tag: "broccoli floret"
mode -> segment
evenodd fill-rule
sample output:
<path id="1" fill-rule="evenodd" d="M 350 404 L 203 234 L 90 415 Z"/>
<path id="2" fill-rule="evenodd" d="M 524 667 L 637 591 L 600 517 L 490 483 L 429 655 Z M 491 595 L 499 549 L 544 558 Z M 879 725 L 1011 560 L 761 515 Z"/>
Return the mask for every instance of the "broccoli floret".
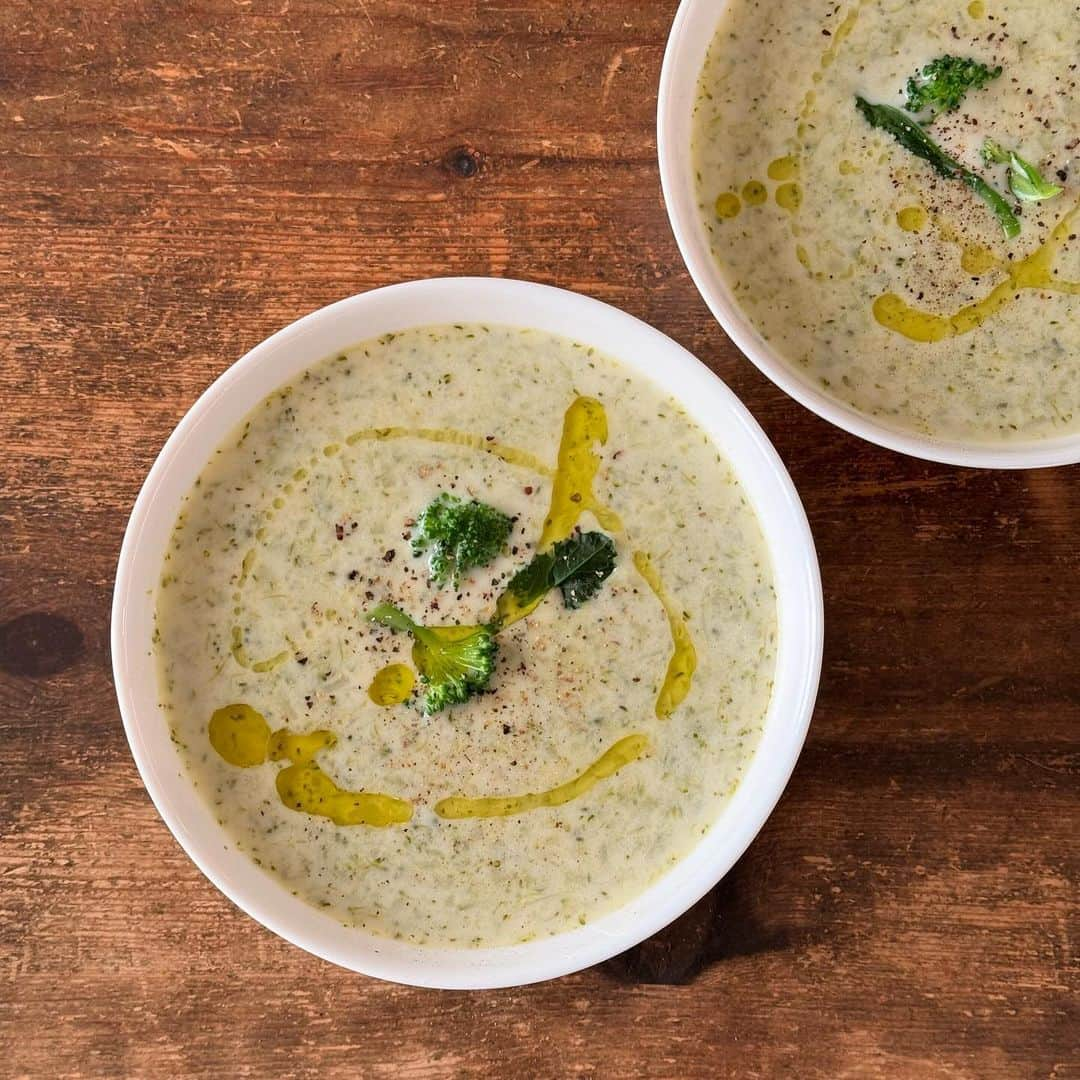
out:
<path id="1" fill-rule="evenodd" d="M 425 689 L 422 705 L 423 712 L 429 715 L 449 706 L 463 703 L 486 688 L 493 673 L 497 651 L 496 639 L 491 629 L 485 626 L 444 626 L 426 627 L 416 623 L 399 609 L 389 604 L 380 604 L 366 615 L 369 621 L 412 635 L 414 641 L 412 655 Z"/>
<path id="2" fill-rule="evenodd" d="M 974 59 L 946 55 L 933 60 L 906 81 L 907 101 L 905 107 L 911 114 L 921 114 L 926 110 L 929 114 L 924 121 L 932 120 L 939 113 L 954 111 L 969 90 L 978 89 L 1002 73 L 1001 65 L 993 69 Z"/>
<path id="3" fill-rule="evenodd" d="M 412 548 L 414 556 L 430 548 L 429 566 L 431 575 L 440 586 L 451 580 L 456 588 L 462 575 L 473 568 L 486 565 L 496 557 L 505 545 L 512 526 L 512 519 L 494 508 L 476 500 L 466 501 L 444 492 L 435 498 L 419 517 L 413 533 Z"/>

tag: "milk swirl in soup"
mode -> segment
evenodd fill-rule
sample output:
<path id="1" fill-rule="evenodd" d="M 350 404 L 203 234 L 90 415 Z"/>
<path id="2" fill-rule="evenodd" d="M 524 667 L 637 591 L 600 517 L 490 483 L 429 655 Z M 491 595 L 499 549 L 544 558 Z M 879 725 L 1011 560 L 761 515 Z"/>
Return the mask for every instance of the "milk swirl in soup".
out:
<path id="1" fill-rule="evenodd" d="M 182 506 L 158 591 L 156 641 L 163 701 L 185 768 L 233 843 L 300 897 L 351 925 L 418 943 L 476 946 L 519 942 L 576 927 L 627 902 L 687 854 L 717 818 L 753 754 L 770 697 L 775 651 L 775 604 L 769 560 L 754 513 L 729 465 L 701 429 L 651 382 L 592 349 L 537 331 L 475 325 L 418 329 L 368 342 L 323 361 L 265 399 L 213 456 Z M 392 604 L 420 624 L 479 627 L 504 617 L 488 692 L 427 716 L 410 637 L 365 618 L 377 604 Z M 494 561 L 440 587 L 412 546 L 417 516 L 440 492 L 481 501 L 513 519 L 505 549 Z M 604 532 L 614 544 L 614 570 L 585 603 L 569 608 L 555 588 L 533 609 L 506 615 L 506 585 L 550 540 Z"/>
<path id="2" fill-rule="evenodd" d="M 1071 0 L 851 1 L 731 0 L 720 21 L 698 87 L 692 145 L 700 207 L 716 259 L 742 308 L 763 337 L 820 390 L 896 429 L 978 443 L 1041 439 L 1080 431 L 1080 163 L 1080 8 Z M 925 127 L 943 149 L 1002 193 L 1019 220 L 1020 235 L 1007 239 L 999 222 L 965 183 L 941 176 L 883 131 L 871 127 L 853 106 L 856 96 L 901 107 L 907 78 L 946 54 L 975 61 L 999 72 Z M 1062 192 L 1041 202 L 1024 202 L 1012 196 L 1005 165 L 984 163 L 981 151 L 988 139 L 1014 149 Z"/>

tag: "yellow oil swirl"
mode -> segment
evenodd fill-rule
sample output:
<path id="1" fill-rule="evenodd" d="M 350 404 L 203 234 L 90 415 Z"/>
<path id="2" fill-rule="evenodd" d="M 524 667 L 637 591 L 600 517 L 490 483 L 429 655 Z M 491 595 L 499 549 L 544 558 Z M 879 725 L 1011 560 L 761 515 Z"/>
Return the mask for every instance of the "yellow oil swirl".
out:
<path id="1" fill-rule="evenodd" d="M 689 693 L 697 663 L 697 655 L 684 614 L 666 593 L 659 576 L 647 553 L 639 551 L 633 555 L 635 566 L 662 606 L 668 619 L 673 647 L 665 676 L 656 700 L 655 711 L 657 718 L 667 719 Z"/>
<path id="2" fill-rule="evenodd" d="M 336 744 L 336 735 L 323 729 L 300 735 L 283 728 L 272 733 L 263 716 L 242 702 L 215 711 L 208 728 L 211 744 L 226 762 L 247 769 L 273 760 L 292 763 L 278 773 L 275 786 L 284 805 L 297 811 L 325 817 L 337 824 L 383 826 L 410 821 L 413 807 L 408 801 L 387 795 L 343 790 L 314 762 L 315 754 Z M 381 440 L 411 437 L 469 447 L 554 478 L 550 506 L 537 547 L 542 552 L 572 533 L 583 513 L 589 510 L 603 528 L 618 532 L 623 528 L 617 515 L 598 500 L 593 487 L 601 460 L 594 447 L 606 444 L 608 432 L 606 412 L 598 400 L 579 396 L 565 413 L 557 467 L 554 471 L 526 452 L 494 443 L 488 439 L 448 429 L 374 428 L 355 432 L 345 440 L 351 446 L 365 439 Z M 473 798 L 458 796 L 441 800 L 434 809 L 443 819 L 515 815 L 538 808 L 558 806 L 577 798 L 645 753 L 650 744 L 646 735 L 625 736 L 575 779 L 547 791 L 516 796 Z M 682 612 L 669 600 L 646 553 L 635 553 L 634 563 L 666 611 L 673 643 L 673 653 L 656 704 L 656 716 L 666 719 L 687 696 L 696 664 L 696 653 Z M 379 671 L 368 688 L 369 697 L 379 705 L 394 705 L 406 699 L 415 685 L 415 673 L 405 664 L 390 664 Z M 290 657 L 287 650 L 265 661 L 252 661 L 244 648 L 243 630 L 233 627 L 232 654 L 239 664 L 253 671 L 268 671 Z M 498 601 L 499 622 L 504 626 L 530 613 L 540 600 L 519 608 L 508 590 Z M 243 558 L 239 584 L 246 580 L 256 557 L 253 549 Z M 469 635 L 476 627 L 439 627 L 448 635 Z M 293 478 L 303 480 L 306 470 L 299 469 Z M 325 448 L 336 455 L 338 443 Z"/>
<path id="3" fill-rule="evenodd" d="M 529 452 L 499 443 L 492 439 L 452 429 L 435 429 L 395 426 L 391 427 L 361 429 L 349 435 L 345 440 L 349 447 L 363 441 L 382 441 L 409 438 L 438 443 L 468 447 L 491 455 L 511 464 L 529 469 L 546 477 L 554 475 L 551 467 Z"/>
<path id="4" fill-rule="evenodd" d="M 1000 260 L 990 248 L 979 244 L 964 246 L 960 260 L 961 269 L 973 276 L 980 276 L 1000 265 Z"/>
<path id="5" fill-rule="evenodd" d="M 595 444 L 605 445 L 608 437 L 607 417 L 603 405 L 592 397 L 579 397 L 569 407 L 565 415 L 549 510 L 538 545 L 541 551 L 568 537 L 585 511 L 591 511 L 603 529 L 618 531 L 623 527 L 617 515 L 597 500 L 593 487 L 601 459 L 593 448 Z"/>
<path id="6" fill-rule="evenodd" d="M 742 198 L 749 206 L 762 206 L 767 200 L 768 194 L 766 186 L 760 181 L 756 180 L 749 180 L 742 188 Z"/>
<path id="7" fill-rule="evenodd" d="M 1025 259 L 1001 266 L 1007 277 L 981 300 L 965 306 L 951 315 L 938 315 L 912 307 L 896 294 L 886 293 L 876 299 L 873 305 L 873 315 L 880 325 L 913 341 L 931 343 L 963 335 L 973 331 L 1016 299 L 1018 291 L 1030 289 L 1080 295 L 1080 282 L 1061 281 L 1055 277 L 1053 266 L 1055 256 L 1068 237 L 1074 220 L 1080 211 L 1079 202 L 1060 220 L 1044 243 Z"/>
<path id="8" fill-rule="evenodd" d="M 824 77 L 824 72 L 835 63 L 841 46 L 854 30 L 860 11 L 869 0 L 859 0 L 831 34 L 830 43 L 822 52 L 819 59 L 818 68 L 811 76 L 812 84 L 819 84 Z M 797 110 L 799 119 L 806 120 L 814 110 L 816 103 L 816 93 L 812 85 L 806 92 Z M 804 133 L 800 124 L 799 137 Z"/>
<path id="9" fill-rule="evenodd" d="M 858 20 L 860 12 L 869 0 L 858 0 L 830 34 L 828 46 L 820 53 L 817 69 L 812 72 L 811 82 L 796 109 L 796 126 L 794 136 L 787 141 L 792 152 L 769 163 L 767 172 L 770 179 L 781 182 L 774 194 L 777 205 L 792 215 L 792 234 L 794 239 L 796 226 L 795 219 L 803 202 L 803 188 L 797 181 L 801 171 L 801 156 L 806 149 L 806 135 L 811 126 L 809 121 L 818 106 L 816 85 L 822 82 L 826 72 L 835 62 L 843 44 L 852 33 Z M 809 255 L 804 247 L 797 246 L 796 257 L 807 271 L 818 276 L 812 269 Z M 859 171 L 849 162 L 841 162 L 840 171 L 845 174 L 848 166 L 854 172 Z"/>
<path id="10" fill-rule="evenodd" d="M 786 181 L 794 179 L 799 174 L 799 162 L 795 156 L 787 155 L 773 160 L 767 167 L 767 174 L 770 179 L 777 181 Z"/>
<path id="11" fill-rule="evenodd" d="M 583 796 L 600 781 L 613 775 L 625 766 L 641 757 L 649 747 L 649 739 L 643 734 L 633 734 L 620 739 L 589 767 L 571 781 L 543 792 L 511 796 L 477 797 L 454 796 L 439 801 L 434 808 L 437 815 L 445 819 L 484 818 L 512 816 L 541 808 L 559 806 Z"/>
<path id="12" fill-rule="evenodd" d="M 595 444 L 606 445 L 608 434 L 606 413 L 602 404 L 594 398 L 579 397 L 570 405 L 565 414 L 549 508 L 536 549 L 542 552 L 569 536 L 586 510 L 591 511 L 602 527 L 611 531 L 621 531 L 621 521 L 614 512 L 600 503 L 594 492 L 594 483 L 601 459 L 594 449 Z M 545 599 L 543 593 L 522 605 L 509 588 L 499 596 L 496 607 L 496 623 L 505 627 L 529 615 Z"/>
<path id="13" fill-rule="evenodd" d="M 925 208 L 919 205 L 915 205 L 902 208 L 896 214 L 897 223 L 902 230 L 910 232 L 920 232 L 927 226 L 929 215 Z"/>
<path id="14" fill-rule="evenodd" d="M 739 213 L 741 209 L 741 202 L 738 195 L 731 192 L 723 192 L 717 198 L 715 204 L 715 213 L 718 219 L 724 220 L 736 217 Z"/>
<path id="15" fill-rule="evenodd" d="M 411 668 L 404 664 L 396 663 L 385 666 L 377 672 L 368 688 L 368 695 L 375 704 L 385 707 L 396 705 L 406 700 L 412 692 L 415 684 L 415 674 Z"/>
<path id="16" fill-rule="evenodd" d="M 253 767 L 264 763 L 267 759 L 271 732 L 263 716 L 246 704 L 236 703 L 217 710 L 212 714 L 209 724 L 209 738 L 212 746 L 225 761 L 232 765 L 243 768 Z"/>
<path id="17" fill-rule="evenodd" d="M 817 107 L 817 92 L 811 84 L 796 109 L 797 122 L 795 136 L 787 140 L 792 152 L 776 158 L 767 165 L 766 172 L 769 179 L 778 183 L 774 196 L 777 205 L 792 215 L 792 236 L 797 235 L 797 225 L 794 220 L 803 202 L 803 188 L 798 181 L 801 171 L 801 154 L 805 149 L 805 137 L 809 127 L 808 120 Z M 854 30 L 860 11 L 869 0 L 859 0 L 830 34 L 830 43 L 820 55 L 817 68 L 812 74 L 812 84 L 820 83 L 826 70 L 834 64 L 841 46 Z M 740 198 L 730 191 L 717 196 L 715 207 L 716 218 L 722 220 L 735 217 L 741 210 Z M 749 179 L 742 188 L 742 201 L 749 206 L 760 206 L 768 201 L 768 190 L 762 182 Z M 796 256 L 802 266 L 816 278 L 822 275 L 812 269 L 809 254 L 802 245 L 796 245 Z M 838 167 L 842 176 L 861 172 L 851 161 L 841 160 Z"/>
<path id="18" fill-rule="evenodd" d="M 802 190 L 799 184 L 792 182 L 782 184 L 776 189 L 775 196 L 776 202 L 780 207 L 793 213 L 800 207 L 802 200 Z"/>
<path id="19" fill-rule="evenodd" d="M 254 548 L 249 550 L 243 558 L 241 566 L 241 571 L 238 582 L 239 585 L 243 585 L 246 581 L 252 569 L 256 556 L 256 552 Z"/>
<path id="20" fill-rule="evenodd" d="M 819 64 L 821 72 L 830 67 L 835 61 L 841 45 L 853 31 L 858 18 L 859 12 L 866 0 L 862 0 L 859 4 L 848 13 L 833 33 L 831 43 L 822 53 Z M 814 81 L 820 81 L 819 77 Z"/>
<path id="21" fill-rule="evenodd" d="M 228 764 L 244 768 L 254 767 L 269 761 L 288 761 L 292 763 L 277 774 L 276 789 L 283 804 L 292 810 L 326 818 L 340 826 L 365 825 L 381 827 L 408 822 L 412 816 L 412 804 L 405 800 L 377 793 L 348 791 L 339 787 L 314 761 L 316 753 L 336 745 L 336 734 L 323 730 L 297 735 L 284 728 L 272 732 L 263 716 L 246 703 L 235 703 L 216 710 L 209 721 L 209 738 L 212 746 Z"/>
<path id="22" fill-rule="evenodd" d="M 257 673 L 264 673 L 272 670 L 288 660 L 290 654 L 288 650 L 282 651 L 266 659 L 258 661 L 252 660 L 248 654 L 244 645 L 244 634 L 241 626 L 233 626 L 230 651 L 235 661 L 242 667 Z"/>
<path id="23" fill-rule="evenodd" d="M 384 794 L 348 791 L 339 787 L 312 759 L 319 750 L 335 745 L 337 736 L 327 731 L 318 731 L 305 735 L 296 735 L 280 730 L 271 737 L 270 757 L 273 761 L 289 760 L 294 763 L 279 772 L 276 778 L 276 789 L 284 805 L 293 810 L 326 818 L 340 826 L 366 825 L 380 827 L 409 822 L 412 816 L 412 806 L 408 801 Z"/>

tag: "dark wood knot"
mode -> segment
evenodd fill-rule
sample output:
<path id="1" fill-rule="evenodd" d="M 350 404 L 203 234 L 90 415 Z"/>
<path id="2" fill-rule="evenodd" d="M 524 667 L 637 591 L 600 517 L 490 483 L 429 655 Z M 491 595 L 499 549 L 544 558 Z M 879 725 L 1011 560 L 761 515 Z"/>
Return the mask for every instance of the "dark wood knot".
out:
<path id="1" fill-rule="evenodd" d="M 444 156 L 443 163 L 444 168 L 453 175 L 460 178 L 467 179 L 474 177 L 480 172 L 483 160 L 481 154 L 476 150 L 468 146 L 462 145 L 451 150 Z"/>
<path id="2" fill-rule="evenodd" d="M 15 675 L 34 678 L 57 674 L 74 664 L 84 651 L 84 637 L 78 626 L 67 617 L 39 611 L 26 613 L 0 624 L 0 669 Z"/>

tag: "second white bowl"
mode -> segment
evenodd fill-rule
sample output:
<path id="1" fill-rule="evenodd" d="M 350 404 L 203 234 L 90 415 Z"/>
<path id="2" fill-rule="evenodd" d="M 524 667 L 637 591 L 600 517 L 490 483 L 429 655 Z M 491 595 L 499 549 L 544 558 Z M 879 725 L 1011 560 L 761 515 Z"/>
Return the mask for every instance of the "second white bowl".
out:
<path id="1" fill-rule="evenodd" d="M 657 142 L 662 188 L 672 229 L 689 273 L 713 314 L 735 345 L 777 386 L 818 415 L 850 433 L 887 448 L 924 459 L 965 466 L 993 468 L 1033 468 L 1080 462 L 1080 435 L 997 446 L 936 439 L 895 429 L 823 393 L 770 345 L 741 310 L 713 256 L 708 235 L 699 210 L 691 152 L 692 114 L 700 73 L 728 0 L 682 0 L 669 36 L 660 79 L 657 121 Z"/>

